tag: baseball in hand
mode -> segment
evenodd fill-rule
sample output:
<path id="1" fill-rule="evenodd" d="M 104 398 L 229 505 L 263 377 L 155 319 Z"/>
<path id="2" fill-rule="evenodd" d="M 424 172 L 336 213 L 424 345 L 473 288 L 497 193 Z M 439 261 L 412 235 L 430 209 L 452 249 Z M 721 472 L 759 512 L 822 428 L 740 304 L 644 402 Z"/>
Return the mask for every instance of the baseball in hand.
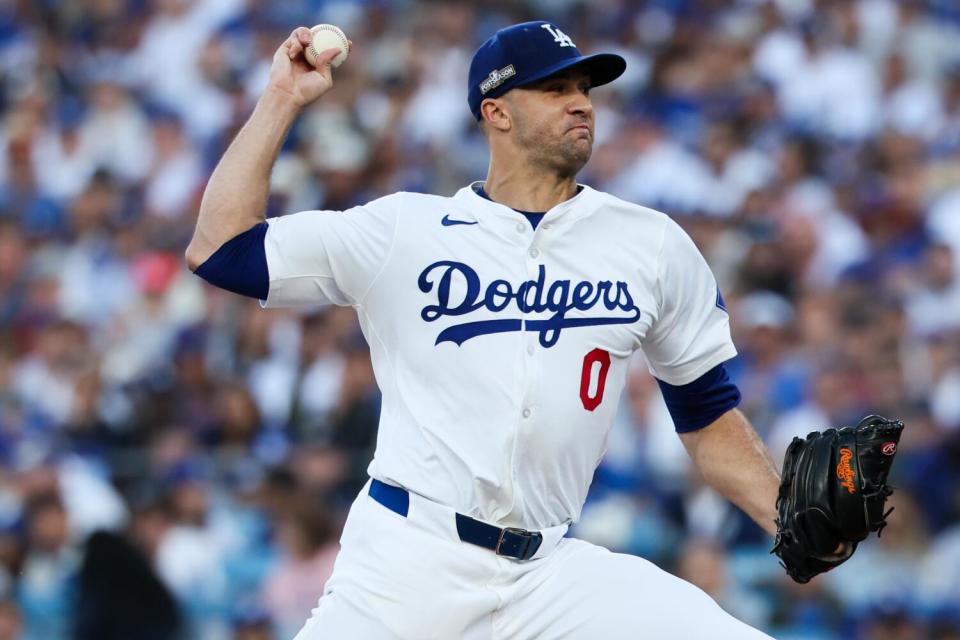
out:
<path id="1" fill-rule="evenodd" d="M 341 29 L 331 24 L 320 24 L 311 28 L 312 38 L 311 44 L 305 49 L 304 54 L 308 62 L 315 67 L 317 58 L 322 51 L 338 47 L 341 51 L 331 61 L 332 67 L 339 67 L 348 57 L 349 47 L 347 38 Z"/>

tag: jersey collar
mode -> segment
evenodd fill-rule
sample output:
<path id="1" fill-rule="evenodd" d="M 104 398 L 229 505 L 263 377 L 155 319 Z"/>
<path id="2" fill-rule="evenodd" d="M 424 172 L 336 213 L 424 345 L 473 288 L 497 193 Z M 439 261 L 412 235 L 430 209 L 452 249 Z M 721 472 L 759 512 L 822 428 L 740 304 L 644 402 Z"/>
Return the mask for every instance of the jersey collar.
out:
<path id="1" fill-rule="evenodd" d="M 566 224 L 591 214 L 595 211 L 598 205 L 598 193 L 589 186 L 577 183 L 581 190 L 571 198 L 558 204 L 546 212 L 540 224 Z M 515 224 L 518 220 L 528 224 L 522 214 L 507 206 L 490 200 L 479 195 L 476 189 L 484 185 L 484 181 L 476 181 L 462 188 L 453 196 L 455 200 L 461 201 L 472 210 L 481 214 L 479 218 L 491 217 L 508 221 Z"/>

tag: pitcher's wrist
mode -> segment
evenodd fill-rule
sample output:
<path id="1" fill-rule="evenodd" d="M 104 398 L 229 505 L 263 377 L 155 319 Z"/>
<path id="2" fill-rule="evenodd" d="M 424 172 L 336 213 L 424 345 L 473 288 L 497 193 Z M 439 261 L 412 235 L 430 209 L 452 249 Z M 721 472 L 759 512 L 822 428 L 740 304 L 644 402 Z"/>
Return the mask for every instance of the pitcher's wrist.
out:
<path id="1" fill-rule="evenodd" d="M 297 97 L 291 92 L 273 85 L 268 85 L 258 100 L 257 107 L 261 107 L 276 115 L 285 116 L 296 118 L 304 106 Z"/>

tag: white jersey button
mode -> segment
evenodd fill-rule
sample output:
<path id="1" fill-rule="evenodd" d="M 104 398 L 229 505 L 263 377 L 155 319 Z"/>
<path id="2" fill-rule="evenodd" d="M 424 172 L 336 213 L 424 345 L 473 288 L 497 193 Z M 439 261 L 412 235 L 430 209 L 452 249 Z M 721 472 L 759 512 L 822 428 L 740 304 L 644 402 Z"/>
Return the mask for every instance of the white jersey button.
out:
<path id="1" fill-rule="evenodd" d="M 552 228 L 552 224 L 550 223 L 545 223 L 547 224 L 543 224 L 543 229 L 548 230 Z"/>
<path id="2" fill-rule="evenodd" d="M 522 415 L 524 419 L 529 418 L 531 414 L 531 410 L 529 408 L 525 408 L 522 412 Z"/>
<path id="3" fill-rule="evenodd" d="M 535 351 L 535 349 L 533 345 L 528 345 L 527 347 L 527 351 L 528 355 L 534 355 Z"/>
<path id="4" fill-rule="evenodd" d="M 535 247 L 530 249 L 529 254 L 531 258 L 537 258 L 539 255 L 539 250 Z"/>
<path id="5" fill-rule="evenodd" d="M 518 233 L 523 233 L 526 227 L 526 225 L 525 224 L 521 222 L 516 225 L 516 229 Z"/>

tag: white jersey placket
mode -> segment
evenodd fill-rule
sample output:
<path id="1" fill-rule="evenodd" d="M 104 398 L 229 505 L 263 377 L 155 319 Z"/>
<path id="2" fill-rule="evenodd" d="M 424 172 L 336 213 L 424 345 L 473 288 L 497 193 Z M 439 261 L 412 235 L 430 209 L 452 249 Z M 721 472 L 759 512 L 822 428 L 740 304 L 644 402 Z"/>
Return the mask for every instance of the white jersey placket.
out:
<path id="1" fill-rule="evenodd" d="M 543 348 L 539 341 L 539 332 L 528 330 L 527 321 L 537 314 L 525 310 L 523 314 L 523 323 L 521 347 L 524 351 L 521 355 L 522 368 L 521 381 L 522 393 L 516 430 L 511 452 L 510 469 L 511 485 L 517 487 L 516 466 L 515 461 L 518 447 L 521 439 L 534 430 L 543 426 L 539 424 L 539 399 L 534 394 L 538 386 L 536 382 L 542 374 L 542 360 L 541 355 Z M 517 218 L 516 229 L 521 238 L 524 249 L 525 281 L 532 282 L 538 279 L 540 265 L 544 265 L 549 274 L 550 269 L 546 262 L 549 252 L 548 232 L 552 230 L 556 216 L 564 205 L 561 204 L 547 212 L 535 229 L 523 214 L 512 211 L 507 214 Z M 512 512 L 516 503 L 515 491 L 508 513 Z"/>

